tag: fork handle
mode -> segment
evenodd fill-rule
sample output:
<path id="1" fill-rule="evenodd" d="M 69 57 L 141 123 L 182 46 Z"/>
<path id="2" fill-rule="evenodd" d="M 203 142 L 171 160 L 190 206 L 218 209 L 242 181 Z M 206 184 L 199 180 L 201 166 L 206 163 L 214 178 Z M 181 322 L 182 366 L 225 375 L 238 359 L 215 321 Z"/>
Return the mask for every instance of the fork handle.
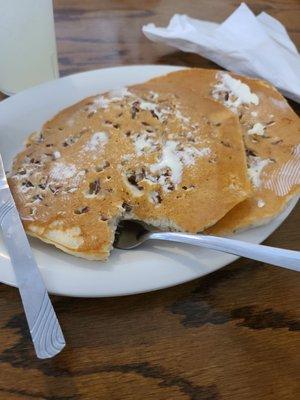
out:
<path id="1" fill-rule="evenodd" d="M 262 245 L 245 242 L 233 239 L 219 237 L 206 235 L 195 235 L 182 233 L 164 232 L 150 232 L 145 235 L 149 239 L 155 239 L 183 243 L 207 248 L 244 257 L 255 260 L 271 264 L 296 271 L 300 271 L 300 252 L 296 251 L 283 249 Z"/>

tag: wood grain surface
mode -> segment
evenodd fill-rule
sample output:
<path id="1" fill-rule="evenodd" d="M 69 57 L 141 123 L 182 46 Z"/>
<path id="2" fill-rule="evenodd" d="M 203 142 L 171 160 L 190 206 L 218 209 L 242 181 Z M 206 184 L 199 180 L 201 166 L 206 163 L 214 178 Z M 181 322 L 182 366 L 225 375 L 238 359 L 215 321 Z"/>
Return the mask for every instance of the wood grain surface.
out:
<path id="1" fill-rule="evenodd" d="M 57 400 L 151 400 L 295 400 L 300 398 L 299 376 L 300 372 L 300 314 L 299 277 L 296 273 L 260 263 L 242 259 L 215 273 L 190 283 L 162 291 L 129 297 L 106 299 L 81 299 L 52 297 L 68 343 L 65 350 L 53 360 L 40 361 L 35 358 L 17 290 L 0 284 L 0 400 L 29 400 L 34 399 Z M 54 0 L 55 17 L 61 75 L 97 68 L 126 64 L 156 63 L 208 67 L 215 65 L 199 56 L 175 51 L 171 48 L 149 42 L 141 33 L 141 26 L 149 21 L 164 25 L 175 12 L 188 14 L 194 17 L 222 22 L 238 5 L 239 1 L 219 0 L 186 1 L 178 0 L 118 0 Z M 300 0 L 247 1 L 254 12 L 266 11 L 284 23 L 296 45 L 300 47 Z M 267 240 L 265 244 L 300 250 L 300 207 L 298 206 L 280 228 Z"/>

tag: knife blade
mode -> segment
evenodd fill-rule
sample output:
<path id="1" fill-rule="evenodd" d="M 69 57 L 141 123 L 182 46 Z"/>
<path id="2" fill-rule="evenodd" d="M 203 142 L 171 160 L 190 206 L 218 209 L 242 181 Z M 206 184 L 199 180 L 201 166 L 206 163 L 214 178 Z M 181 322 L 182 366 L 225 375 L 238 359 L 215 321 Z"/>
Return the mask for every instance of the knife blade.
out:
<path id="1" fill-rule="evenodd" d="M 28 324 L 33 343 L 37 357 L 42 359 L 52 357 L 60 352 L 65 345 L 64 337 L 59 323 L 40 273 L 33 255 L 16 206 L 8 185 L 2 160 L 0 153 L 0 225 L 2 230 L 4 243 L 7 249 L 13 268 Z"/>

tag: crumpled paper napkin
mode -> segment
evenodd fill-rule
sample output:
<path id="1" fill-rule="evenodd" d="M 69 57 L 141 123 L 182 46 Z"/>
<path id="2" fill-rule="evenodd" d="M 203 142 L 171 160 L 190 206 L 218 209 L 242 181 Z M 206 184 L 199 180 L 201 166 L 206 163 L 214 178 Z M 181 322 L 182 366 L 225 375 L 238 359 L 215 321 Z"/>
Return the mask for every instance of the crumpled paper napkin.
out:
<path id="1" fill-rule="evenodd" d="M 151 41 L 162 42 L 187 52 L 195 52 L 213 61 L 226 69 L 245 75 L 262 78 L 272 83 L 287 97 L 300 103 L 300 56 L 294 44 L 289 37 L 285 28 L 278 20 L 263 12 L 256 17 L 246 4 L 243 3 L 221 24 L 191 18 L 186 15 L 175 14 L 171 19 L 168 26 L 164 28 L 157 27 L 152 23 L 143 26 L 142 31 Z"/>

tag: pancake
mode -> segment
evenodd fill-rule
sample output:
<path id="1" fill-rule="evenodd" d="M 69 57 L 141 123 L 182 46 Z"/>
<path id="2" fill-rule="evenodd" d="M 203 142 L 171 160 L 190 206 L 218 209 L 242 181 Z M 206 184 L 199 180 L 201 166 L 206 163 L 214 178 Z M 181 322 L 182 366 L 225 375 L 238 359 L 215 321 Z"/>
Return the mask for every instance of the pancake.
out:
<path id="1" fill-rule="evenodd" d="M 26 230 L 30 234 L 71 254 L 90 259 L 106 260 L 112 247 L 116 226 L 121 219 L 137 219 L 166 230 L 178 230 L 196 233 L 214 224 L 236 205 L 249 196 L 251 191 L 246 171 L 246 160 L 240 125 L 237 116 L 214 100 L 203 98 L 182 86 L 178 87 L 166 82 L 162 79 L 160 85 L 142 84 L 86 99 L 62 111 L 44 125 L 40 132 L 32 134 L 27 142 L 27 147 L 15 158 L 9 183 Z"/>
<path id="2" fill-rule="evenodd" d="M 188 69 L 169 74 L 162 78 L 157 78 L 149 82 L 149 86 L 158 85 L 165 81 L 177 87 L 184 86 L 185 90 L 189 90 L 192 97 L 194 93 L 201 97 L 209 97 L 224 105 L 239 117 L 247 155 L 248 173 L 252 184 L 253 194 L 250 198 L 239 204 L 215 225 L 207 231 L 212 234 L 228 234 L 254 226 L 266 223 L 275 217 L 281 212 L 292 197 L 300 193 L 300 125 L 298 117 L 281 94 L 272 86 L 264 81 L 245 77 L 223 71 L 202 69 Z"/>

